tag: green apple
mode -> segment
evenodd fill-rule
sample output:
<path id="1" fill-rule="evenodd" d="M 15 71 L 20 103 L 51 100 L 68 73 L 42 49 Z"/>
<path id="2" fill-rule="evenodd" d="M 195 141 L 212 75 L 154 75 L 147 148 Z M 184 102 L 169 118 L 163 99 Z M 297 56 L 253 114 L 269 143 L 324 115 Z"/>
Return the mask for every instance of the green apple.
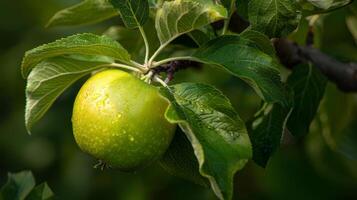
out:
<path id="1" fill-rule="evenodd" d="M 126 171 L 136 170 L 145 166 L 160 158 L 167 149 L 173 137 L 175 130 L 175 126 L 167 121 L 164 116 L 165 111 L 168 105 L 167 101 L 159 95 L 158 88 L 149 84 L 126 72 L 112 69 L 97 73 L 88 80 L 80 90 L 75 100 L 72 119 L 73 129 L 75 139 L 80 148 L 85 152 L 103 161 L 113 167 Z"/>

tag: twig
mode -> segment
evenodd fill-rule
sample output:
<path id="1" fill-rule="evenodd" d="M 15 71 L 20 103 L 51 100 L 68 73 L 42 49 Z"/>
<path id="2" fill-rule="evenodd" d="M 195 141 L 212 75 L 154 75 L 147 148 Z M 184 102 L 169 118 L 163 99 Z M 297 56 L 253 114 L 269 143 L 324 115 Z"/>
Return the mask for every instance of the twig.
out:
<path id="1" fill-rule="evenodd" d="M 324 53 L 317 49 L 310 46 L 301 46 L 293 42 L 286 39 L 276 39 L 273 40 L 275 48 L 282 64 L 288 68 L 292 68 L 299 64 L 310 62 L 322 72 L 329 80 L 333 82 L 337 85 L 339 89 L 345 92 L 357 92 L 357 63 L 344 63 L 337 60 Z"/>

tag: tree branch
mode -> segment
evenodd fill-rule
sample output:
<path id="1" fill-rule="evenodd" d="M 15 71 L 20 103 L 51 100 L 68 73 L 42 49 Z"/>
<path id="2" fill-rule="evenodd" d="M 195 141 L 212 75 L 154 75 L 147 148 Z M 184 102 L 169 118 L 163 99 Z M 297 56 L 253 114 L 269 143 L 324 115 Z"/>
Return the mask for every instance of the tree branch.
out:
<path id="1" fill-rule="evenodd" d="M 345 92 L 357 92 L 357 63 L 344 63 L 337 60 L 331 57 L 317 49 L 310 46 L 301 46 L 286 39 L 275 39 L 273 41 L 277 54 L 280 59 L 281 63 L 285 66 L 290 69 L 299 64 L 306 63 L 310 62 L 322 72 L 329 80 L 333 82 L 337 85 L 339 89 Z"/>

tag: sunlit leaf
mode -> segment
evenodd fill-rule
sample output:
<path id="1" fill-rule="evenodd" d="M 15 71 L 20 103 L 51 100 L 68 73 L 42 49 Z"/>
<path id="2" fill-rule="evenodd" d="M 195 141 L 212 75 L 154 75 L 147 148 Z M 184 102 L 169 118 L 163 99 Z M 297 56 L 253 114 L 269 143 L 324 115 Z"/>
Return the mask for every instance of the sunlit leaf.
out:
<path id="1" fill-rule="evenodd" d="M 173 1 L 169 1 L 164 3 L 162 7 L 157 11 L 156 16 L 156 29 L 158 33 L 158 36 L 162 45 L 166 44 L 183 34 L 191 31 L 216 21 L 223 19 L 227 17 L 227 12 L 225 8 L 221 6 L 217 5 L 210 1 L 198 0 L 177 0 Z"/>
<path id="2" fill-rule="evenodd" d="M 90 62 L 61 57 L 54 58 L 51 58 L 40 63 L 33 69 L 28 77 L 26 91 L 26 103 L 25 118 L 27 130 L 30 132 L 31 127 L 45 114 L 60 94 L 72 84 L 80 78 L 101 67 L 106 65 L 102 62 Z"/>
<path id="3" fill-rule="evenodd" d="M 210 86 L 196 83 L 185 83 L 171 86 L 170 89 L 163 88 L 160 93 L 167 98 L 171 103 L 166 113 L 166 118 L 173 123 L 178 123 L 190 141 L 198 160 L 200 173 L 209 180 L 211 187 L 219 199 L 231 199 L 233 191 L 233 177 L 235 173 L 243 167 L 251 156 L 251 146 L 247 131 L 243 122 L 234 110 L 229 101 L 222 93 Z"/>
<path id="4" fill-rule="evenodd" d="M 48 44 L 43 45 L 33 49 L 26 52 L 22 62 L 22 73 L 25 78 L 34 66 L 43 60 L 48 58 L 57 56 L 74 54 L 89 55 L 105 56 L 121 61 L 126 62 L 130 62 L 130 56 L 126 50 L 118 43 L 114 40 L 106 36 L 100 36 L 88 33 L 84 33 L 67 37 Z"/>

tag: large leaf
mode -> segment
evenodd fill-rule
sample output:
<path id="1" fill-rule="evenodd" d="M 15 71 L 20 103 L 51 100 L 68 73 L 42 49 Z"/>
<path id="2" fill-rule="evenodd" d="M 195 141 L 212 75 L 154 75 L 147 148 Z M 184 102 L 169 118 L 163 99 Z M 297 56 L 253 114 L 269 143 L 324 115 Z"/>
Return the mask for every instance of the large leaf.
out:
<path id="1" fill-rule="evenodd" d="M 25 78 L 34 66 L 43 60 L 47 58 L 63 55 L 75 54 L 88 55 L 94 55 L 105 56 L 121 61 L 126 62 L 130 62 L 130 56 L 126 50 L 118 43 L 114 40 L 106 36 L 100 36 L 88 33 L 84 33 L 67 37 L 48 44 L 43 45 L 26 52 L 25 56 L 22 62 L 22 73 Z"/>
<path id="2" fill-rule="evenodd" d="M 109 0 L 112 5 L 120 12 L 122 19 L 125 25 L 129 28 L 135 28 L 144 25 L 144 24 L 147 20 L 149 15 L 149 5 L 148 0 Z"/>
<path id="3" fill-rule="evenodd" d="M 0 199 L 3 200 L 15 200 L 13 199 L 20 200 L 24 200 L 25 198 L 31 191 L 35 186 L 35 180 L 32 173 L 29 171 L 25 171 L 13 174 L 9 173 L 7 183 L 1 188 L 0 193 Z"/>
<path id="4" fill-rule="evenodd" d="M 278 102 L 282 104 L 286 104 L 286 93 L 284 88 L 280 79 L 279 71 L 277 68 L 277 64 L 273 58 L 258 49 L 257 45 L 248 40 L 238 36 L 223 36 L 210 42 L 198 50 L 193 56 L 195 58 L 205 63 L 218 65 L 234 75 L 246 81 L 257 93 L 261 97 L 268 102 Z"/>
<path id="5" fill-rule="evenodd" d="M 212 188 L 219 199 L 231 199 L 233 191 L 233 177 L 235 173 L 243 167 L 251 156 L 251 146 L 247 131 L 243 122 L 234 110 L 229 101 L 225 96 L 213 87 L 201 84 L 193 83 L 184 83 L 173 86 L 169 89 L 165 88 L 161 90 L 162 95 L 166 97 L 171 103 L 166 113 L 166 118 L 173 123 L 178 123 L 190 141 L 193 148 L 199 164 L 199 170 L 202 176 L 208 178 Z"/>
<path id="6" fill-rule="evenodd" d="M 107 0 L 85 0 L 80 3 L 68 8 L 62 10 L 56 13 L 49 21 L 47 25 L 48 27 L 59 26 L 64 26 L 83 25 L 95 23 L 111 18 L 119 14 Z"/>
<path id="7" fill-rule="evenodd" d="M 251 28 L 255 30 L 259 31 L 271 37 L 277 37 L 286 36 L 297 28 L 301 15 L 298 10 L 297 0 L 251 0 L 249 3 L 248 14 L 249 12 L 249 20 L 251 24 Z"/>
<path id="8" fill-rule="evenodd" d="M 161 8 L 157 11 L 156 16 L 156 29 L 158 33 L 158 36 L 162 45 L 168 44 L 171 41 L 183 34 L 211 23 L 215 21 L 223 19 L 227 17 L 227 12 L 224 7 L 214 4 L 213 1 L 197 0 L 177 0 L 165 2 Z"/>
<path id="9" fill-rule="evenodd" d="M 33 69 L 28 77 L 26 92 L 26 113 L 25 111 L 26 127 L 29 132 L 34 123 L 38 121 L 47 111 L 59 95 L 67 88 L 77 80 L 93 71 L 94 70 L 104 66 L 105 64 L 101 62 L 92 62 L 84 61 L 61 57 L 54 58 L 51 58 L 40 63 Z"/>
<path id="10" fill-rule="evenodd" d="M 34 188 L 29 194 L 26 198 L 25 200 L 47 200 L 54 199 L 54 195 L 52 191 L 48 185 L 46 184 L 48 183 L 42 183 Z"/>
<path id="11" fill-rule="evenodd" d="M 294 93 L 294 100 L 295 104 L 287 125 L 290 132 L 295 136 L 303 136 L 308 133 L 310 125 L 314 118 L 316 114 L 318 109 L 326 87 L 327 81 L 323 74 L 315 67 L 311 65 L 306 64 L 306 65 L 295 66 L 293 73 L 289 77 L 287 82 L 289 86 L 293 89 Z"/>
<path id="12" fill-rule="evenodd" d="M 265 167 L 273 153 L 279 148 L 286 125 L 287 120 L 291 111 L 291 108 L 276 103 L 274 104 L 264 104 L 263 108 L 257 114 L 253 120 L 247 124 L 253 148 L 253 159 L 259 166 Z"/>

